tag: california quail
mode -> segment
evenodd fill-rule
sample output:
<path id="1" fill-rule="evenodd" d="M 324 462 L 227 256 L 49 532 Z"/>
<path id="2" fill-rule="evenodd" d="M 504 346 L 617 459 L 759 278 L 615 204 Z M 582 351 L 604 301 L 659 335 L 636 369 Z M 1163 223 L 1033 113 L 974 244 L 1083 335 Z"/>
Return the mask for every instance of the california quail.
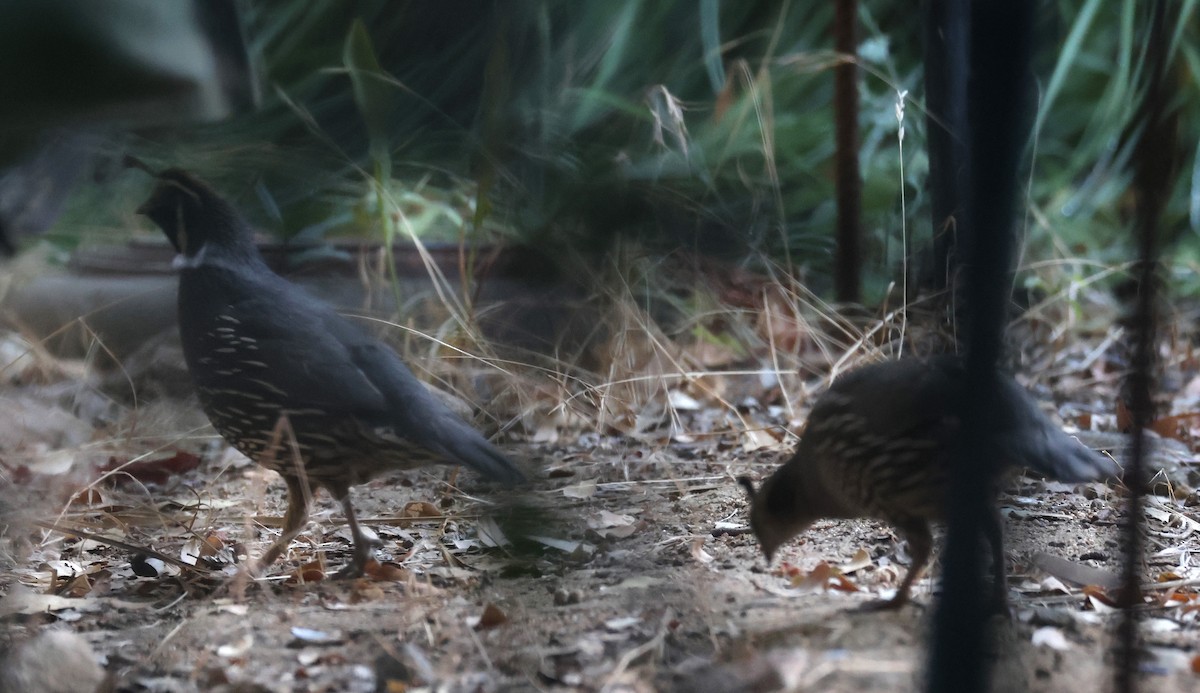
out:
<path id="1" fill-rule="evenodd" d="M 353 559 L 338 575 L 359 576 L 379 539 L 356 521 L 348 489 L 387 471 L 435 463 L 460 463 L 498 481 L 513 484 L 524 478 L 515 466 L 422 385 L 391 349 L 268 268 L 254 245 L 250 228 L 234 209 L 205 183 L 179 169 L 162 172 L 150 199 L 137 210 L 158 224 L 179 253 L 175 263 L 180 270 L 178 302 L 180 334 L 185 358 L 204 411 L 220 435 L 249 458 L 282 474 L 288 486 L 288 507 L 281 537 L 263 554 L 262 566 L 272 563 L 306 524 L 312 489 L 323 487 L 340 501 L 354 540 Z"/>
<path id="2" fill-rule="evenodd" d="M 908 543 L 913 563 L 892 600 L 872 604 L 870 608 L 897 608 L 908 601 L 911 586 L 929 560 L 932 547 L 930 521 L 941 518 L 947 487 L 949 449 L 958 425 L 956 413 L 967 392 L 964 362 L 954 355 L 923 359 L 906 359 L 865 366 L 839 377 L 814 405 L 796 453 L 756 490 L 748 477 L 738 478 L 751 497 L 751 526 L 769 563 L 781 544 L 807 529 L 815 521 L 826 518 L 874 518 L 893 524 Z M 993 422 L 999 457 L 1006 465 L 1019 465 L 1064 482 L 1080 482 L 1117 475 L 1117 464 L 1066 435 L 1040 412 L 1028 394 L 1012 378 L 1002 376 L 997 384 L 1003 416 Z M 993 511 L 983 531 L 992 551 L 994 576 L 992 597 L 998 609 L 1008 604 L 1000 516 Z"/>

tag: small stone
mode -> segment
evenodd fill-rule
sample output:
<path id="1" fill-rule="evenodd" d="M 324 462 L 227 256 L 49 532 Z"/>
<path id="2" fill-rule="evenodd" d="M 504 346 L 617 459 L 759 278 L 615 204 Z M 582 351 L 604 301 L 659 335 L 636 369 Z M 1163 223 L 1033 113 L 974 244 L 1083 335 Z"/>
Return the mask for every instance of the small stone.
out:
<path id="1" fill-rule="evenodd" d="M 569 590 L 560 586 L 553 594 L 553 601 L 556 606 L 564 606 L 579 603 L 582 599 L 582 593 L 578 590 Z"/>

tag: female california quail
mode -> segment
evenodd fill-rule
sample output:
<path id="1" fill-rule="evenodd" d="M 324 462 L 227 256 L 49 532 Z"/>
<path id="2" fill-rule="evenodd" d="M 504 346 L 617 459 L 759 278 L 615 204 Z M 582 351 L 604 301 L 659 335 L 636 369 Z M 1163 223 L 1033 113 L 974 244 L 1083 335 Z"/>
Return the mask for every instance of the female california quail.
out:
<path id="1" fill-rule="evenodd" d="M 892 600 L 872 604 L 872 608 L 896 608 L 908 602 L 911 586 L 929 559 L 932 548 L 930 521 L 940 519 L 947 489 L 949 447 L 958 424 L 957 413 L 966 394 L 965 363 L 957 356 L 942 356 L 929 359 L 905 359 L 866 366 L 840 376 L 813 406 L 796 453 L 756 490 L 751 479 L 739 477 L 751 498 L 751 526 L 769 563 L 778 547 L 820 519 L 870 517 L 893 524 L 908 543 L 913 563 Z M 1066 482 L 1080 482 L 1114 476 L 1119 472 L 1113 460 L 1089 449 L 1067 435 L 1042 414 L 1027 393 L 1010 377 L 999 377 L 1001 418 L 992 422 L 1000 459 L 1007 465 L 1024 466 L 1037 473 Z M 1001 520 L 993 511 L 983 531 L 992 551 L 994 576 L 992 597 L 999 608 L 1007 602 Z"/>
<path id="2" fill-rule="evenodd" d="M 234 209 L 205 183 L 180 169 L 161 172 L 154 194 L 137 210 L 158 224 L 179 253 L 175 263 L 180 270 L 178 303 L 180 334 L 185 357 L 204 411 L 220 435 L 249 458 L 282 474 L 288 486 L 288 506 L 282 535 L 261 558 L 263 567 L 272 563 L 306 524 L 311 490 L 323 487 L 340 501 L 354 540 L 353 559 L 338 575 L 359 576 L 379 539 L 356 521 L 348 489 L 384 472 L 435 463 L 458 463 L 509 485 L 524 478 L 516 467 L 423 386 L 390 348 L 365 333 L 330 307 L 272 272 L 257 251 L 249 227 Z"/>

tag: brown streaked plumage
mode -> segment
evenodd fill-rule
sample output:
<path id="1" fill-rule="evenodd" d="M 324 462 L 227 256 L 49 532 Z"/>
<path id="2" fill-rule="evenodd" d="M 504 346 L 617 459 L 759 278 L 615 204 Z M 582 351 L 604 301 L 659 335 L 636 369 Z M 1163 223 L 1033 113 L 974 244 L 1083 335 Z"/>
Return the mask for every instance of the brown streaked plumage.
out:
<path id="1" fill-rule="evenodd" d="M 947 480 L 948 449 L 958 424 L 957 409 L 966 392 L 964 364 L 956 355 L 926 359 L 907 359 L 864 366 L 839 377 L 811 410 L 801 442 L 794 455 L 757 489 L 748 477 L 738 479 L 751 498 L 751 526 L 769 563 L 780 546 L 821 519 L 875 518 L 892 524 L 909 543 L 912 564 L 892 600 L 870 605 L 875 608 L 895 608 L 908 602 L 912 584 L 928 562 L 933 546 L 930 522 L 941 518 Z M 1052 424 L 1015 380 L 1003 376 L 998 384 L 1003 415 L 994 423 L 1000 456 L 1005 464 L 1020 466 L 1061 481 L 1080 482 L 1114 476 L 1119 472 L 1113 460 L 1087 448 Z M 992 512 L 984 529 L 994 562 L 993 598 L 999 607 L 1007 602 L 1002 534 L 999 514 Z"/>

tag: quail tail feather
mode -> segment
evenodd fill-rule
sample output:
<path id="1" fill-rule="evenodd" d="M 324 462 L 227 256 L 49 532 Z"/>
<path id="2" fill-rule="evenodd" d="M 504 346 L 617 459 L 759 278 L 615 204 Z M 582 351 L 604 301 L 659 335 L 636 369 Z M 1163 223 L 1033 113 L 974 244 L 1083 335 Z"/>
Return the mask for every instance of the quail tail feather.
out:
<path id="1" fill-rule="evenodd" d="M 1079 441 L 1067 435 L 1047 420 L 1037 430 L 1029 430 L 1018 436 L 1010 436 L 1003 444 L 1008 457 L 1036 473 L 1067 483 L 1078 483 L 1120 476 L 1120 469 L 1112 458 L 1092 450 Z"/>
<path id="2" fill-rule="evenodd" d="M 1063 431 L 1042 412 L 1026 391 L 1010 379 L 1005 379 L 1000 385 L 1002 396 L 1007 399 L 1005 417 L 1010 417 L 1010 425 L 1002 428 L 1000 444 L 1007 463 L 1022 466 L 1043 475 L 1065 483 L 1078 483 L 1120 476 L 1121 469 L 1112 458 L 1094 451 Z"/>
<path id="3" fill-rule="evenodd" d="M 471 431 L 472 435 L 457 436 L 441 441 L 441 446 L 445 449 L 445 453 L 462 464 L 469 467 L 493 480 L 512 486 L 525 481 L 525 476 L 516 465 L 480 436 Z"/>

